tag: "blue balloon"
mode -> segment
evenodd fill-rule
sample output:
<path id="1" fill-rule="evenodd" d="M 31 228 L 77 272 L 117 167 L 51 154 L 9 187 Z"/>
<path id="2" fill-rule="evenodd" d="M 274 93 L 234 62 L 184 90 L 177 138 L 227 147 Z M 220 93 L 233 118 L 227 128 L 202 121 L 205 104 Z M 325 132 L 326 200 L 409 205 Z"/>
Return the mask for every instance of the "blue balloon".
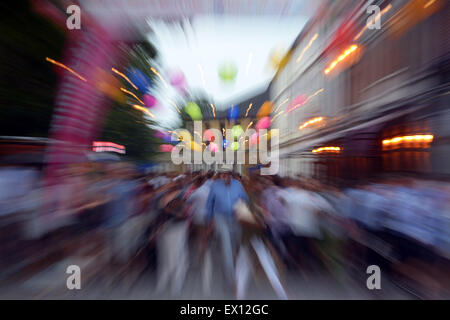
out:
<path id="1" fill-rule="evenodd" d="M 238 119 L 240 112 L 240 107 L 237 105 L 232 105 L 228 110 L 228 120 L 234 120 Z"/>
<path id="2" fill-rule="evenodd" d="M 137 86 L 140 91 L 145 92 L 147 91 L 150 86 L 150 88 L 152 87 L 152 83 L 150 79 L 141 71 L 140 70 L 135 68 L 131 68 L 127 73 L 127 76 L 134 85 Z"/>
<path id="3" fill-rule="evenodd" d="M 227 148 L 229 144 L 228 140 L 224 139 L 223 140 L 223 148 Z"/>

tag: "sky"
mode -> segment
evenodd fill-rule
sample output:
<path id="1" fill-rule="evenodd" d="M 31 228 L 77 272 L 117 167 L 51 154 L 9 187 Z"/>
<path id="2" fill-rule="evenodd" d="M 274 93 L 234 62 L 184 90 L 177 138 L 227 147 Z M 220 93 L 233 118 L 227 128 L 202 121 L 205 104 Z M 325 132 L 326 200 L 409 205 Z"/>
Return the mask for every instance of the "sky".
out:
<path id="1" fill-rule="evenodd" d="M 306 23 L 308 18 L 303 16 L 269 16 L 231 15 L 217 16 L 210 15 L 206 16 L 196 16 L 190 20 L 183 20 L 179 23 L 168 23 L 161 20 L 148 19 L 148 23 L 153 31 L 147 38 L 155 45 L 159 53 L 159 71 L 168 83 L 167 75 L 171 70 L 180 69 L 184 74 L 191 92 L 205 92 L 214 102 L 215 106 L 218 110 L 227 108 L 232 104 L 265 90 L 276 71 L 270 64 L 270 58 L 272 54 L 285 52 L 291 45 Z M 157 94 L 163 109 L 170 108 L 175 112 L 168 112 L 162 124 L 170 125 L 175 121 L 171 118 L 177 113 L 167 100 L 178 101 L 176 91 L 161 85 Z M 224 84 L 218 74 L 219 66 L 225 62 L 230 62 L 236 65 L 238 72 L 234 84 Z"/>

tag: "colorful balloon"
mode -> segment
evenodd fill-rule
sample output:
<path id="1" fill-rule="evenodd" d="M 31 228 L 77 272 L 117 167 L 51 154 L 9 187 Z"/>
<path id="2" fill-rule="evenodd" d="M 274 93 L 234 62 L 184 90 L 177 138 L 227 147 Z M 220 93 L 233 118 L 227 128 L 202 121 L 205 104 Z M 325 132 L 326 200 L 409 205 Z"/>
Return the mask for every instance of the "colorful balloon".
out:
<path id="1" fill-rule="evenodd" d="M 236 66 L 233 62 L 229 61 L 231 62 L 226 62 L 224 63 L 220 66 L 218 71 L 220 79 L 225 82 L 232 82 L 235 80 L 238 70 Z"/>
<path id="2" fill-rule="evenodd" d="M 240 111 L 240 107 L 237 105 L 232 105 L 228 110 L 228 120 L 235 120 L 239 117 Z"/>
<path id="3" fill-rule="evenodd" d="M 224 139 L 223 142 L 223 148 L 226 148 L 230 145 L 229 144 L 228 140 Z"/>
<path id="4" fill-rule="evenodd" d="M 267 116 L 260 119 L 255 126 L 255 129 L 258 130 L 262 129 L 266 129 L 271 125 L 271 121 L 270 117 Z"/>
<path id="5" fill-rule="evenodd" d="M 256 132 L 252 134 L 250 138 L 250 145 L 253 145 L 258 143 L 259 141 L 259 137 L 258 132 L 257 134 Z"/>
<path id="6" fill-rule="evenodd" d="M 188 102 L 185 106 L 184 110 L 185 110 L 188 115 L 195 121 L 198 120 L 202 120 L 202 114 L 200 108 L 196 103 L 192 102 Z"/>
<path id="7" fill-rule="evenodd" d="M 203 150 L 201 145 L 200 145 L 197 143 L 193 141 L 191 141 L 190 148 L 192 150 L 197 152 L 201 152 Z"/>
<path id="8" fill-rule="evenodd" d="M 181 89 L 185 87 L 185 78 L 183 72 L 179 70 L 173 70 L 169 75 L 169 80 L 172 86 L 173 86 L 178 89 Z"/>
<path id="9" fill-rule="evenodd" d="M 215 143 L 210 143 L 209 146 L 210 151 L 213 152 L 217 152 L 219 149 L 218 145 Z"/>
<path id="10" fill-rule="evenodd" d="M 186 130 L 181 130 L 175 133 L 178 135 L 179 141 L 184 141 L 186 142 L 193 141 L 191 134 Z"/>
<path id="11" fill-rule="evenodd" d="M 161 147 L 159 148 L 161 152 L 171 152 L 174 147 L 173 145 L 167 144 L 163 144 L 159 146 Z"/>
<path id="12" fill-rule="evenodd" d="M 233 142 L 231 145 L 231 149 L 234 151 L 237 151 L 238 150 L 240 146 L 239 142 Z"/>
<path id="13" fill-rule="evenodd" d="M 136 68 L 132 68 L 127 72 L 127 76 L 134 85 L 137 86 L 140 91 L 145 92 L 148 90 L 148 87 L 152 87 L 152 85 L 151 81 L 143 72 Z"/>
<path id="14" fill-rule="evenodd" d="M 204 133 L 204 137 L 206 141 L 214 141 L 215 139 L 215 137 L 213 131 L 210 129 L 206 129 Z"/>
<path id="15" fill-rule="evenodd" d="M 257 119 L 260 119 L 267 116 L 271 116 L 270 115 L 272 112 L 273 107 L 273 103 L 270 101 L 266 101 L 266 103 L 265 101 L 259 110 L 258 109 L 257 115 Z"/>
<path id="16" fill-rule="evenodd" d="M 274 49 L 273 49 L 270 55 L 270 66 L 275 70 L 277 70 L 279 68 L 282 61 L 286 53 L 286 51 L 284 48 L 278 47 Z"/>
<path id="17" fill-rule="evenodd" d="M 307 97 L 305 94 L 301 94 L 294 98 L 294 99 L 289 105 L 288 109 L 286 110 L 289 112 L 301 106 L 306 102 Z"/>
<path id="18" fill-rule="evenodd" d="M 153 96 L 149 94 L 144 94 L 143 96 L 143 100 L 145 104 L 148 108 L 151 108 L 155 106 L 157 102 L 157 99 Z"/>
<path id="19" fill-rule="evenodd" d="M 240 125 L 236 125 L 232 127 L 232 131 L 233 137 L 238 138 L 244 133 L 244 132 L 241 126 Z"/>

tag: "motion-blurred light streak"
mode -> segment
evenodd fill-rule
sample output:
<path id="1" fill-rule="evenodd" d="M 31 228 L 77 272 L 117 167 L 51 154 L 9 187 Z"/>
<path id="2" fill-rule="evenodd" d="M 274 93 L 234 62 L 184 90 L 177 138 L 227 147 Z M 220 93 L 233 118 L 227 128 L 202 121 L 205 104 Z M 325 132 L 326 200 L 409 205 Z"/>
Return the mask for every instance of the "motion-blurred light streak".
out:
<path id="1" fill-rule="evenodd" d="M 138 90 L 137 86 L 124 74 L 118 71 L 118 70 L 114 68 L 110 69 L 115 73 L 123 78 L 136 90 Z"/>
<path id="2" fill-rule="evenodd" d="M 150 68 L 153 73 L 159 77 L 159 78 L 166 88 L 167 90 L 169 87 L 167 83 L 163 78 L 159 72 L 153 67 Z"/>
<path id="3" fill-rule="evenodd" d="M 142 100 L 138 98 L 135 94 L 129 91 L 124 88 L 120 88 L 121 91 L 126 93 L 132 96 L 133 97 L 142 104 L 145 104 Z"/>
<path id="4" fill-rule="evenodd" d="M 342 54 L 336 59 L 332 62 L 330 64 L 327 69 L 324 70 L 324 73 L 327 74 L 335 68 L 337 64 L 344 60 L 348 56 L 358 48 L 358 46 L 354 44 L 355 45 L 352 45 Z"/>
<path id="5" fill-rule="evenodd" d="M 299 130 L 300 130 L 306 127 L 315 123 L 323 121 L 323 117 L 316 117 L 314 118 L 309 120 L 305 122 L 301 125 L 299 126 Z"/>
<path id="6" fill-rule="evenodd" d="M 60 67 L 70 72 L 80 79 L 85 82 L 87 82 L 87 80 L 75 71 L 69 67 L 61 63 L 47 57 L 46 56 L 46 61 L 47 61 Z"/>
<path id="7" fill-rule="evenodd" d="M 150 117 L 155 118 L 155 117 L 147 108 L 134 104 L 133 107 L 134 108 L 143 112 L 149 115 Z"/>
<path id="8" fill-rule="evenodd" d="M 302 51 L 298 58 L 296 59 L 296 63 L 299 63 L 307 50 L 311 47 L 312 43 L 317 39 L 318 35 L 318 33 L 316 33 L 310 40 L 309 42 Z"/>

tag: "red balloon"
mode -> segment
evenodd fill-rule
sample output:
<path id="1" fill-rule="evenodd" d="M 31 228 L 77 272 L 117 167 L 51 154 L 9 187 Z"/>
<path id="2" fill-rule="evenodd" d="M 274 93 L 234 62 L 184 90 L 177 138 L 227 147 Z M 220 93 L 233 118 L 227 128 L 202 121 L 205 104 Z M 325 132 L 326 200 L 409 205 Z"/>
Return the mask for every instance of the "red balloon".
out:
<path id="1" fill-rule="evenodd" d="M 258 132 L 257 134 L 256 132 L 252 134 L 250 138 L 250 145 L 257 144 L 259 139 L 259 137 Z"/>

